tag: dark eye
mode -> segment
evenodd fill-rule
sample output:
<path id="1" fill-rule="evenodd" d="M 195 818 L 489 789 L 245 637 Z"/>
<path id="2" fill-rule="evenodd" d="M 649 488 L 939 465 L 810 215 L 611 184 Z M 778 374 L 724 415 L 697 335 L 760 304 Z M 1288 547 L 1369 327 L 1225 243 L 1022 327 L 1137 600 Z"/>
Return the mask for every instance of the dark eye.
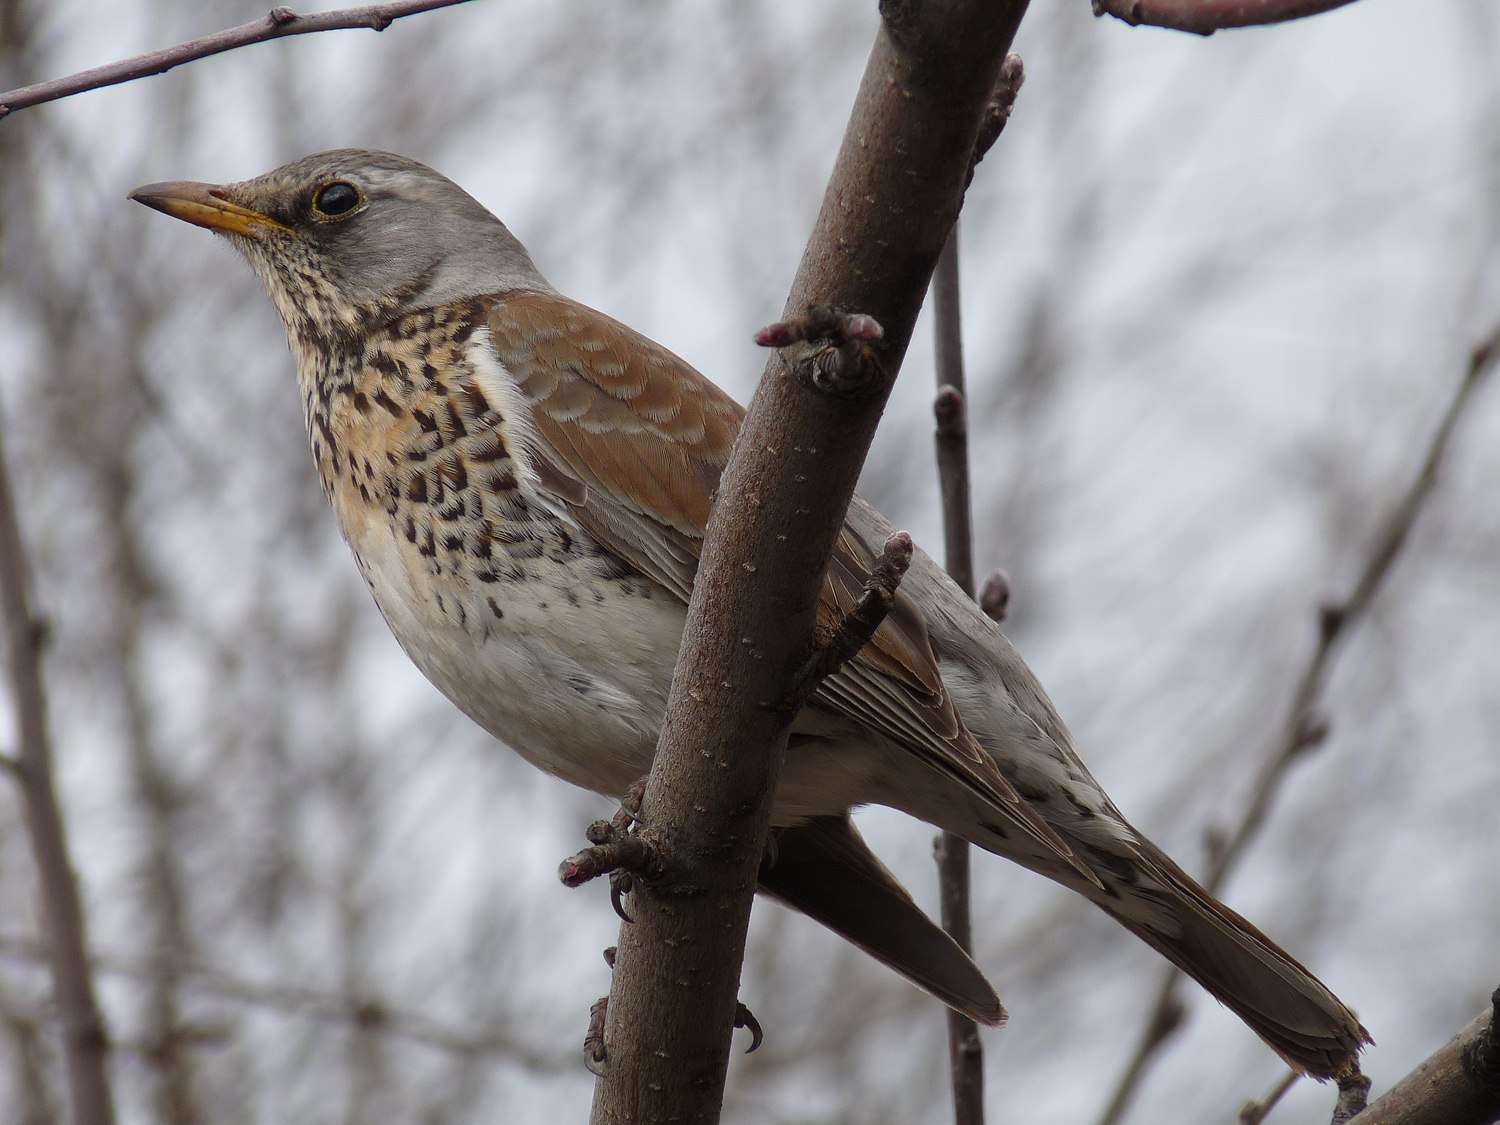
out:
<path id="1" fill-rule="evenodd" d="M 319 189 L 314 196 L 312 206 L 316 216 L 328 218 L 341 216 L 350 212 L 360 204 L 361 198 L 358 190 L 348 183 L 334 182 Z"/>

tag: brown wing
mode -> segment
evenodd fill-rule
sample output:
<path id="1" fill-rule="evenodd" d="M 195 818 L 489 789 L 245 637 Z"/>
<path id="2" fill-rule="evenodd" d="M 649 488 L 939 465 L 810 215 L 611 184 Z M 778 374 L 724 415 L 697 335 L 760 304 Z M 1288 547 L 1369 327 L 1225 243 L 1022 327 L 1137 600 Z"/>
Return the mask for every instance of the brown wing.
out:
<path id="1" fill-rule="evenodd" d="M 632 565 L 688 601 L 712 501 L 745 412 L 728 395 L 672 353 L 604 314 L 552 293 L 523 292 L 495 299 L 489 318 L 492 346 L 532 408 L 532 422 L 541 440 L 531 452 L 543 481 L 586 529 Z M 942 681 L 920 608 L 899 591 L 893 610 L 861 654 L 820 689 L 818 700 L 883 732 L 988 798 L 1014 825 L 1069 860 L 1070 848 L 1023 802 L 960 721 Z M 819 628 L 830 629 L 858 597 L 880 545 L 866 543 L 847 522 L 830 565 L 819 608 Z"/>

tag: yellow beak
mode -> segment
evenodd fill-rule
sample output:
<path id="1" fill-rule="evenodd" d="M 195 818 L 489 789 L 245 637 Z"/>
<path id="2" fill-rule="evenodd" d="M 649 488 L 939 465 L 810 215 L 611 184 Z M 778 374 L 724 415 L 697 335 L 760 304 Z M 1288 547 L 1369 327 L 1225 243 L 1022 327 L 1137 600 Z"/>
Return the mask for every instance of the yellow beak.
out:
<path id="1" fill-rule="evenodd" d="M 131 192 L 129 198 L 171 216 L 204 228 L 259 239 L 271 231 L 289 231 L 287 226 L 266 214 L 238 205 L 225 198 L 226 189 L 215 185 L 190 181 L 171 181 L 146 185 Z"/>

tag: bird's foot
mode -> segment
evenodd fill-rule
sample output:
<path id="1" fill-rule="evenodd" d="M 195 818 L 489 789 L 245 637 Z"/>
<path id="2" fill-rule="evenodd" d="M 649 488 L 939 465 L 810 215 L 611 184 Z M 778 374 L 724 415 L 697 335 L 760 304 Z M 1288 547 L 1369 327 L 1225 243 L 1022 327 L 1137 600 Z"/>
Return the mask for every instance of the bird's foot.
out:
<path id="1" fill-rule="evenodd" d="M 623 907 L 622 898 L 634 888 L 637 878 L 665 893 L 690 893 L 693 887 L 668 877 L 668 865 L 660 848 L 649 838 L 638 815 L 646 782 L 644 777 L 632 786 L 621 799 L 620 808 L 611 820 L 594 822 L 588 826 L 585 834 L 591 845 L 563 862 L 559 869 L 559 878 L 568 887 L 576 887 L 602 875 L 610 875 L 611 901 L 617 914 L 627 922 L 631 920 Z"/>
<path id="2" fill-rule="evenodd" d="M 591 1006 L 589 1022 L 584 1041 L 584 1066 L 597 1077 L 603 1077 L 607 1066 L 607 1053 L 604 1042 L 604 1034 L 608 1005 L 608 995 L 601 998 Z M 616 947 L 608 947 L 603 952 L 605 962 L 612 970 L 615 962 Z"/>
<path id="3" fill-rule="evenodd" d="M 750 1046 L 746 1050 L 746 1054 L 752 1053 L 760 1047 L 764 1039 L 763 1031 L 758 1021 L 750 1010 L 741 1002 L 737 1001 L 735 1021 L 733 1026 L 737 1029 L 749 1029 L 752 1039 Z"/>
<path id="4" fill-rule="evenodd" d="M 584 834 L 592 845 L 562 862 L 559 869 L 559 878 L 568 887 L 576 887 L 605 874 L 627 876 L 636 875 L 653 882 L 661 879 L 665 871 L 657 849 L 639 833 L 618 830 L 612 822 L 600 820 L 589 825 Z"/>
<path id="5" fill-rule="evenodd" d="M 584 1041 L 584 1059 L 586 1068 L 597 1076 L 602 1077 L 607 1067 L 608 1055 L 605 1045 L 605 1029 L 609 1000 L 607 996 L 597 1001 L 590 1009 L 590 1018 Z M 764 1042 L 763 1029 L 754 1015 L 743 1003 L 737 1001 L 733 1028 L 749 1030 L 752 1038 L 750 1046 L 746 1050 L 746 1054 L 755 1052 Z M 612 970 L 615 962 L 616 947 L 610 947 L 604 950 L 605 961 Z"/>

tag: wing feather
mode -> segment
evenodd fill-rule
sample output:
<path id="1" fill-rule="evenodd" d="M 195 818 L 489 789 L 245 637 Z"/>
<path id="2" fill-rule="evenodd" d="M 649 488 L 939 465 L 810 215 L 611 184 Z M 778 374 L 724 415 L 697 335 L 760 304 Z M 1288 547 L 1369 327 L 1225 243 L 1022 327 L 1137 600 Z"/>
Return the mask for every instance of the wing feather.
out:
<path id="1" fill-rule="evenodd" d="M 516 291 L 494 299 L 488 320 L 492 346 L 532 410 L 531 424 L 540 440 L 531 452 L 542 481 L 585 528 L 619 556 L 687 602 L 713 500 L 745 412 L 727 394 L 669 351 L 607 316 L 554 293 Z M 892 610 L 872 640 L 847 667 L 824 683 L 814 701 L 875 727 L 989 800 L 1005 819 L 1080 869 L 1069 848 L 1020 797 L 964 726 L 943 683 L 920 607 L 899 590 Z M 847 521 L 831 560 L 818 611 L 818 629 L 825 637 L 858 598 L 880 548 Z M 884 523 L 867 507 L 859 523 L 878 528 Z"/>

